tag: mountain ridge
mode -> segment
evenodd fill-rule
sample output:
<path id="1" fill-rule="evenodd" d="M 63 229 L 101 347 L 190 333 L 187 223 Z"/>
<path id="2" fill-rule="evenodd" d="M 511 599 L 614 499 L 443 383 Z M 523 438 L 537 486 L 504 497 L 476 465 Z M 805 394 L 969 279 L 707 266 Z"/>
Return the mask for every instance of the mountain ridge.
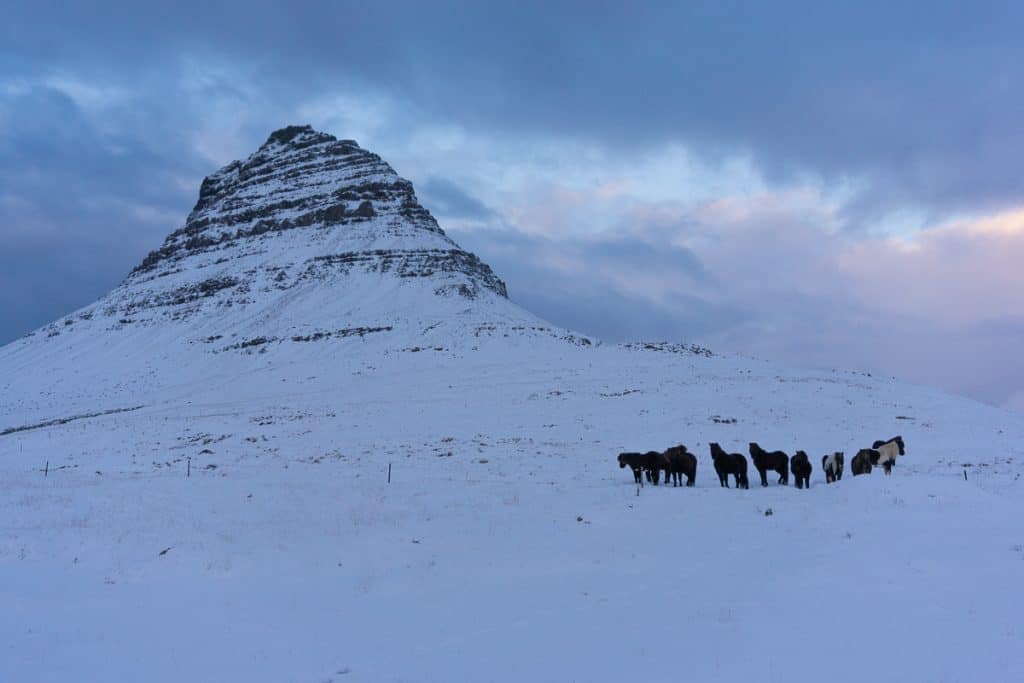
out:
<path id="1" fill-rule="evenodd" d="M 341 140 L 306 125 L 278 129 L 248 159 L 230 162 L 203 180 L 197 201 L 182 227 L 173 231 L 133 269 L 117 287 L 96 302 L 41 328 L 48 338 L 61 335 L 80 322 L 104 317 L 117 326 L 188 320 L 207 309 L 246 308 L 255 303 L 260 291 L 264 300 L 319 280 L 331 291 L 344 289 L 348 274 L 379 274 L 403 282 L 420 280 L 437 297 L 494 303 L 495 298 L 508 301 L 507 286 L 485 262 L 450 239 L 427 209 L 419 203 L 412 185 L 377 155 L 360 147 L 354 140 Z M 298 324 L 295 333 L 312 334 L 311 326 Z"/>

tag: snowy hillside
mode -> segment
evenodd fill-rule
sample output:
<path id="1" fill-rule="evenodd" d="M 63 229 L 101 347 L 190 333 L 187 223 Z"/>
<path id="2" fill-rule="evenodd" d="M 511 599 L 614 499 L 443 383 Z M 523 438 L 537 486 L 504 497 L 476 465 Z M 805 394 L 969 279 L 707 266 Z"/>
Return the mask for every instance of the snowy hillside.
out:
<path id="1" fill-rule="evenodd" d="M 153 681 L 716 681 L 1009 681 L 1024 678 L 1024 502 L 1024 421 L 1019 416 L 894 380 L 841 371 L 799 371 L 673 344 L 607 345 L 554 327 L 516 306 L 490 268 L 447 238 L 404 182 L 381 159 L 349 142 L 294 126 L 275 133 L 257 153 L 208 177 L 189 220 L 104 299 L 0 350 L 0 681 L 148 680 Z M 812 455 L 811 490 L 753 483 L 749 491 L 719 488 L 708 453 L 711 440 L 745 453 L 748 442 Z M 696 488 L 637 487 L 614 458 L 622 450 L 662 449 L 683 442 L 699 457 Z M 908 443 L 892 475 L 849 476 L 849 460 L 857 449 L 897 433 Z M 820 456 L 835 449 L 847 452 L 846 476 L 826 486 Z"/>

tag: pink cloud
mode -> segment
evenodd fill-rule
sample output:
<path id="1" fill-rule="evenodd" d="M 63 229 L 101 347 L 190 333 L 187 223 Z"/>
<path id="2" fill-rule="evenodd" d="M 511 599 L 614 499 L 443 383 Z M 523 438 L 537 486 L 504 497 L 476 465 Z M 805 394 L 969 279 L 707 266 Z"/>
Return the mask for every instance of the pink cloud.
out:
<path id="1" fill-rule="evenodd" d="M 891 313 L 914 313 L 946 325 L 965 325 L 993 318 L 1024 315 L 1024 302 L 1018 294 L 1024 286 L 1024 273 L 1020 265 L 1024 260 L 1024 208 L 994 215 L 959 221 L 918 232 L 908 238 L 880 239 L 850 243 L 840 252 L 838 260 L 844 275 L 851 280 L 861 301 Z"/>
<path id="2" fill-rule="evenodd" d="M 671 312 L 674 302 L 697 299 L 722 309 L 750 311 L 750 315 L 700 340 L 722 349 L 761 356 L 789 364 L 867 369 L 1004 403 L 1024 385 L 1024 366 L 1013 376 L 1021 338 L 1005 331 L 1024 318 L 1024 269 L 1024 208 L 937 225 L 900 238 L 849 233 L 841 229 L 841 206 L 811 187 L 724 197 L 704 202 L 643 201 L 629 195 L 627 186 L 612 183 L 588 190 L 554 188 L 517 208 L 513 216 L 554 239 L 545 258 L 558 270 L 598 279 L 624 295 L 643 298 Z M 624 267 L 613 259 L 594 262 L 585 246 L 601 240 L 628 240 L 657 249 L 686 248 L 712 276 L 702 280 L 670 261 L 642 269 Z M 586 226 L 586 230 L 567 235 L 565 225 Z"/>
<path id="3" fill-rule="evenodd" d="M 702 341 L 718 348 L 756 355 L 789 364 L 860 368 L 885 373 L 1002 403 L 1024 386 L 1024 367 L 1012 378 L 1021 338 L 1008 331 L 1024 318 L 1024 270 L 1024 207 L 942 223 L 897 236 L 843 230 L 846 198 L 812 183 L 773 190 L 758 189 L 704 199 L 648 198 L 622 177 L 607 177 L 587 187 L 540 183 L 515 190 L 497 210 L 510 226 L 545 241 L 531 256 L 536 265 L 581 281 L 597 281 L 626 297 L 641 298 L 670 313 L 694 304 L 731 312 L 721 327 L 704 326 Z M 701 278 L 684 260 L 653 258 L 642 267 L 607 252 L 595 257 L 594 244 L 642 244 L 656 255 L 674 249 L 686 250 L 709 275 Z"/>

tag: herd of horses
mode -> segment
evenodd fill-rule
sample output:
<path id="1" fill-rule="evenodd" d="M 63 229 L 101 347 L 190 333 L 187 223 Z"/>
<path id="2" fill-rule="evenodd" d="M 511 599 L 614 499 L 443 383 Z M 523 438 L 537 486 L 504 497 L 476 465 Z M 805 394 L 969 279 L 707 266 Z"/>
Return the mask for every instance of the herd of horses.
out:
<path id="1" fill-rule="evenodd" d="M 636 484 L 643 486 L 644 477 L 656 486 L 664 473 L 665 485 L 682 486 L 685 477 L 685 486 L 694 486 L 698 459 L 682 444 L 660 452 L 625 452 L 618 455 L 619 468 L 631 467 Z M 757 442 L 750 442 L 749 453 L 763 486 L 768 486 L 768 471 L 779 474 L 778 484 L 787 485 L 791 474 L 798 489 L 809 488 L 812 465 L 806 452 L 799 450 L 791 457 L 782 451 L 765 451 Z M 870 473 L 873 468 L 881 467 L 887 476 L 899 456 L 905 455 L 904 441 L 900 435 L 884 441 L 875 441 L 871 448 L 860 449 L 851 462 L 851 471 L 854 476 Z M 728 478 L 732 476 L 736 488 L 749 489 L 747 457 L 740 453 L 728 453 L 715 441 L 709 444 L 714 468 L 722 487 L 729 487 Z M 827 484 L 842 479 L 845 460 L 844 452 L 838 451 L 822 457 L 822 466 Z"/>

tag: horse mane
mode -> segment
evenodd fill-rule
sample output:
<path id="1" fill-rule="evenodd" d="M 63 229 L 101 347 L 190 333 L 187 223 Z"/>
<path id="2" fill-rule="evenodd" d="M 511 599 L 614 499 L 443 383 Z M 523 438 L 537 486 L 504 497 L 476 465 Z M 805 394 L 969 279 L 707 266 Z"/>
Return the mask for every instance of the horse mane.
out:
<path id="1" fill-rule="evenodd" d="M 877 449 L 882 446 L 895 442 L 898 446 L 900 455 L 905 455 L 905 446 L 901 435 L 897 435 L 887 440 L 879 440 L 874 442 L 872 448 Z"/>

